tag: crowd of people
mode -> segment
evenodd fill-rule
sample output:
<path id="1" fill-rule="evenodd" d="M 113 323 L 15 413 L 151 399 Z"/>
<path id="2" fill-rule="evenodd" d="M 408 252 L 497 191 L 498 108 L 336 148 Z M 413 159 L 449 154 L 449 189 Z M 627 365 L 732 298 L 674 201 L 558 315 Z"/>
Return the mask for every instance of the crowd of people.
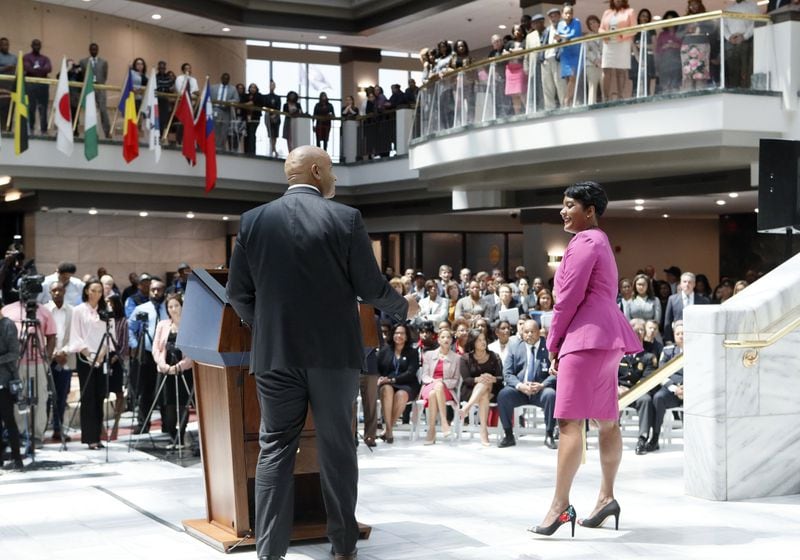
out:
<path id="1" fill-rule="evenodd" d="M 169 287 L 161 278 L 144 273 L 129 275 L 130 285 L 121 290 L 103 267 L 78 279 L 76 266 L 68 262 L 61 262 L 52 274 L 43 277 L 20 265 L 22 260 L 17 252 L 10 250 L 0 267 L 0 282 L 2 297 L 0 332 L 0 435 L 4 429 L 8 433 L 13 468 L 22 468 L 20 434 L 13 407 L 18 401 L 21 409 L 32 407 L 22 420 L 31 446 L 46 442 L 69 442 L 71 437 L 63 426 L 73 424 L 65 416 L 74 373 L 80 382 L 79 413 L 81 442 L 91 449 L 102 449 L 105 441 L 117 439 L 121 415 L 128 407 L 136 411 L 137 423 L 133 428 L 134 433 L 149 433 L 153 410 L 159 408 L 162 430 L 170 436 L 169 447 L 174 449 L 188 447 L 185 437 L 193 391 L 192 360 L 183 355 L 176 342 L 180 325 L 184 291 L 191 268 L 185 263 L 180 264 Z M 114 422 L 109 431 L 104 421 L 107 398 Z M 172 380 L 159 392 L 155 389 L 159 373 Z M 0 450 L 6 449 L 0 439 Z"/>
<path id="2" fill-rule="evenodd" d="M 613 101 L 639 94 L 647 95 L 722 86 L 721 52 L 724 48 L 725 88 L 750 88 L 753 69 L 753 46 L 754 21 L 734 18 L 688 23 L 639 32 L 624 32 L 626 28 L 653 22 L 655 17 L 647 7 L 635 11 L 626 0 L 611 0 L 609 7 L 602 15 L 588 15 L 583 23 L 575 17 L 573 3 L 565 3 L 561 9 L 552 8 L 545 14 L 524 15 L 507 36 L 492 35 L 488 59 L 521 52 L 520 57 L 503 59 L 490 72 L 485 65 L 478 65 L 464 75 L 463 97 L 447 78 L 450 72 L 475 63 L 465 41 L 442 41 L 434 48 L 423 48 L 420 52 L 424 83 L 433 80 L 441 81 L 440 117 L 443 123 L 453 123 L 454 103 L 464 102 L 472 110 L 476 93 L 494 87 L 495 103 L 500 116 L 567 107 L 577 101 L 588 104 Z M 661 21 L 707 12 L 702 0 L 688 0 L 683 14 L 670 9 L 660 17 Z M 726 12 L 741 14 L 759 14 L 760 10 L 755 0 L 737 0 L 725 8 Z M 619 34 L 571 45 L 558 46 L 573 39 L 620 30 Z M 532 53 L 522 54 L 526 50 L 539 47 L 552 47 Z M 536 107 L 526 107 L 529 99 Z"/>

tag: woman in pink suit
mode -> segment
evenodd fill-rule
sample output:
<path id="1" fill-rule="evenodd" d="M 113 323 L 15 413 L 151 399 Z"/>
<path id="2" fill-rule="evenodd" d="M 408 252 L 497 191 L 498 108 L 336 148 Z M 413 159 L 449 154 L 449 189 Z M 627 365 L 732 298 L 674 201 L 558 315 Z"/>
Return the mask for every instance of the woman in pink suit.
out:
<path id="1" fill-rule="evenodd" d="M 554 415 L 559 421 L 560 437 L 555 492 L 551 507 L 540 526 L 529 528 L 532 532 L 549 535 L 566 522 L 571 522 L 573 537 L 576 515 L 569 498 L 569 491 L 581 460 L 583 443 L 582 436 L 585 419 L 595 419 L 600 427 L 599 443 L 602 469 L 602 480 L 598 500 L 591 516 L 579 522 L 584 527 L 598 527 L 612 514 L 618 526 L 620 508 L 614 497 L 614 482 L 621 458 L 622 442 L 618 422 L 617 375 L 619 362 L 623 354 L 641 352 L 641 344 L 616 303 L 618 276 L 616 263 L 607 236 L 598 227 L 598 217 L 602 215 L 609 201 L 601 186 L 593 182 L 582 182 L 566 189 L 561 212 L 565 231 L 575 234 L 569 244 L 555 276 L 556 303 L 547 341 L 551 362 L 551 372 L 557 375 L 558 385 Z"/>
<path id="2" fill-rule="evenodd" d="M 428 424 L 428 430 L 425 445 L 436 444 L 436 433 L 435 426 L 437 412 L 440 417 L 443 435 L 446 440 L 452 436 L 451 428 L 447 420 L 446 402 L 455 399 L 454 395 L 458 394 L 457 388 L 461 377 L 461 357 L 451 348 L 453 335 L 448 329 L 441 329 L 438 334 L 439 349 L 424 352 L 421 379 L 423 385 L 420 394 L 420 399 L 426 401 Z"/>

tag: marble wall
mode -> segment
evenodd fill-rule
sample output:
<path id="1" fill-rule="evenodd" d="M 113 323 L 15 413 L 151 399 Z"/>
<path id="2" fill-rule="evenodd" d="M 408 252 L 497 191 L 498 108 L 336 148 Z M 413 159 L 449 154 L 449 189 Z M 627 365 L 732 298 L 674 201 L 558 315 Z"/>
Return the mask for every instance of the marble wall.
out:
<path id="1" fill-rule="evenodd" d="M 685 387 L 685 487 L 689 495 L 714 500 L 735 500 L 800 493 L 800 471 L 796 466 L 800 451 L 800 377 L 797 366 L 800 329 L 796 329 L 771 346 L 758 350 L 758 360 L 750 368 L 742 361 L 747 349 L 723 347 L 723 340 L 763 340 L 800 315 L 800 254 L 759 280 L 722 305 L 692 306 L 685 311 Z"/>
<path id="2" fill-rule="evenodd" d="M 179 262 L 186 262 L 192 266 L 210 268 L 224 264 L 226 258 L 227 222 L 180 218 L 144 218 L 128 216 L 115 216 L 38 212 L 33 217 L 34 256 L 40 273 L 47 274 L 53 272 L 60 261 L 75 262 L 80 276 L 89 273 L 94 274 L 99 266 L 103 266 L 113 275 L 118 286 L 122 288 L 128 285 L 127 277 L 130 272 L 145 272 L 165 278 L 167 272 L 174 272 Z"/>

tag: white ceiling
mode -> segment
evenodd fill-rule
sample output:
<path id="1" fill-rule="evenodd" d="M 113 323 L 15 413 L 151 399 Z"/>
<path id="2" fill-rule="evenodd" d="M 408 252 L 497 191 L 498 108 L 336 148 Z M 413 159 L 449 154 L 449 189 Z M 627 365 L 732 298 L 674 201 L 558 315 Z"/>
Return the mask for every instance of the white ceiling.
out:
<path id="1" fill-rule="evenodd" d="M 325 32 L 326 40 L 319 40 L 320 30 L 273 29 L 237 26 L 196 16 L 151 6 L 131 0 L 40 0 L 42 2 L 113 15 L 186 33 L 227 36 L 249 39 L 320 43 L 342 46 L 368 47 L 400 51 L 416 52 L 423 46 L 431 46 L 443 39 L 455 40 L 464 39 L 475 49 L 487 46 L 491 35 L 498 32 L 510 32 L 511 26 L 519 21 L 522 11 L 517 0 L 475 0 L 415 22 L 389 27 L 368 35 L 339 35 Z M 576 16 L 583 19 L 590 14 L 601 15 L 608 2 L 604 0 L 582 0 L 576 4 Z M 647 7 L 657 16 L 677 6 L 680 13 L 684 11 L 683 3 L 672 0 L 650 0 Z M 706 9 L 711 10 L 721 9 L 735 0 L 705 0 Z M 157 21 L 150 19 L 156 12 L 163 17 Z M 507 25 L 507 31 L 499 31 L 498 25 Z M 222 32 L 223 27 L 231 28 L 229 32 Z"/>

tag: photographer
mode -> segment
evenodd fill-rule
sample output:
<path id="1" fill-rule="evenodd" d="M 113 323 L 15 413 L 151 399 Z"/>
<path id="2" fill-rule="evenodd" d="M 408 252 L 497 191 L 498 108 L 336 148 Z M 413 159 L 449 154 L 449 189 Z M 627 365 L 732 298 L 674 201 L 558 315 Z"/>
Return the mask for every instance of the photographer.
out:
<path id="1" fill-rule="evenodd" d="M 149 300 L 135 307 L 129 318 L 129 345 L 131 356 L 137 356 L 138 368 L 132 366 L 131 371 L 138 371 L 136 382 L 138 401 L 138 425 L 134 433 L 148 433 L 150 427 L 148 415 L 153 404 L 157 374 L 156 365 L 152 353 L 156 327 L 158 322 L 169 318 L 164 301 L 166 287 L 164 282 L 158 279 L 152 279 L 149 283 L 150 287 Z"/>
<path id="2" fill-rule="evenodd" d="M 23 466 L 20 450 L 20 436 L 14 416 L 14 403 L 16 399 L 11 390 L 12 380 L 19 381 L 17 370 L 17 362 L 19 358 L 19 344 L 16 330 L 11 320 L 0 316 L 0 468 L 3 464 L 2 452 L 6 448 L 2 438 L 4 428 L 8 433 L 14 470 L 21 470 Z"/>
<path id="3" fill-rule="evenodd" d="M 23 273 L 24 254 L 19 249 L 11 248 L 6 252 L 4 260 L 0 264 L 0 290 L 3 294 L 1 299 L 4 304 L 10 304 L 19 301 L 19 297 L 18 282 Z"/>
<path id="4" fill-rule="evenodd" d="M 35 395 L 28 394 L 29 398 L 36 398 L 34 411 L 35 432 L 30 435 L 41 441 L 47 425 L 47 406 L 49 357 L 53 355 L 56 341 L 57 327 L 53 316 L 46 307 L 35 301 L 41 287 L 42 276 L 25 276 L 20 279 L 19 288 L 20 301 L 6 305 L 0 310 L 0 314 L 14 322 L 18 332 L 18 340 L 23 338 L 24 322 L 28 321 L 27 346 L 20 349 L 19 371 L 24 372 L 23 381 L 30 392 L 29 378 L 35 377 Z M 38 349 L 34 347 L 34 340 L 38 345 Z M 34 339 L 38 329 L 38 339 Z M 38 322 L 38 327 L 34 322 Z"/>

